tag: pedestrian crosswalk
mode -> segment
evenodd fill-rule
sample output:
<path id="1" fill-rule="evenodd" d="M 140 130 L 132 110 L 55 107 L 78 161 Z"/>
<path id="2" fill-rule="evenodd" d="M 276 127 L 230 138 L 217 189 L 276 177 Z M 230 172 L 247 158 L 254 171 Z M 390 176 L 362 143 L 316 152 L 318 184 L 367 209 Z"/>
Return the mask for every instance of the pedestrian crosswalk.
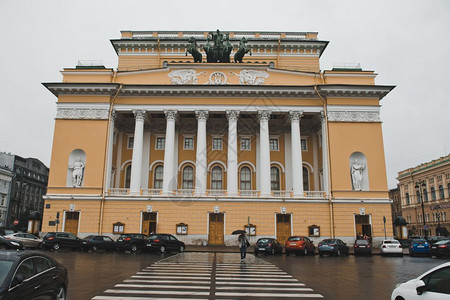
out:
<path id="1" fill-rule="evenodd" d="M 245 263 L 240 261 L 238 256 L 233 253 L 181 253 L 157 262 L 111 288 L 104 291 L 101 295 L 95 296 L 92 300 L 121 299 L 127 300 L 160 299 L 274 299 L 309 299 L 324 298 L 321 294 L 316 293 L 310 288 L 274 265 L 252 255 L 248 255 Z"/>

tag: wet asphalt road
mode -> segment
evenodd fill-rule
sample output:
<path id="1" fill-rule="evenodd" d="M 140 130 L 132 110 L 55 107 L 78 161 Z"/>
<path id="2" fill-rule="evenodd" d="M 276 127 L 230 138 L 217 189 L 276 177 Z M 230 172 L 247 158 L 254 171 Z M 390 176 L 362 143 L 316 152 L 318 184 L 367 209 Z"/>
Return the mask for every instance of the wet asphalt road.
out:
<path id="1" fill-rule="evenodd" d="M 369 257 L 350 257 L 288 256 L 284 255 L 271 257 L 267 255 L 259 257 L 278 267 L 322 295 L 327 299 L 390 299 L 390 295 L 396 284 L 407 281 L 440 264 L 448 261 L 448 259 L 435 259 L 428 257 L 383 257 L 376 255 Z M 88 253 L 65 251 L 47 253 L 66 266 L 69 272 L 69 279 L 68 300 L 89 299 L 122 282 L 138 272 L 154 263 L 170 256 L 157 253 L 140 253 L 136 254 L 108 252 L 94 253 Z"/>

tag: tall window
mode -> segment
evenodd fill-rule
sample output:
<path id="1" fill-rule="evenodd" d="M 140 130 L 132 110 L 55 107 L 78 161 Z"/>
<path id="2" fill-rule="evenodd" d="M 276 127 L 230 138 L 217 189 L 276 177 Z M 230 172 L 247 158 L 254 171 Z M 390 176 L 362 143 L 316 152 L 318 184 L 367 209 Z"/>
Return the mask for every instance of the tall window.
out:
<path id="1" fill-rule="evenodd" d="M 271 167 L 271 190 L 280 190 L 280 180 L 279 169 L 276 167 Z"/>
<path id="2" fill-rule="evenodd" d="M 162 189 L 163 187 L 163 173 L 164 167 L 161 165 L 160 165 L 156 167 L 154 173 L 154 189 Z"/>
<path id="3" fill-rule="evenodd" d="M 183 169 L 182 180 L 182 188 L 185 189 L 193 189 L 194 179 L 194 174 L 193 169 L 191 166 L 187 166 Z"/>
<path id="4" fill-rule="evenodd" d="M 164 150 L 165 148 L 165 137 L 157 137 L 156 140 L 156 147 L 155 145 L 156 150 Z"/>
<path id="5" fill-rule="evenodd" d="M 417 203 L 421 203 L 420 193 L 421 192 L 417 191 L 416 192 Z"/>
<path id="6" fill-rule="evenodd" d="M 222 150 L 222 138 L 213 138 L 212 143 L 213 141 L 212 146 L 212 150 Z"/>
<path id="7" fill-rule="evenodd" d="M 251 143 L 250 138 L 241 138 L 241 150 L 251 150 Z"/>
<path id="8" fill-rule="evenodd" d="M 439 185 L 439 191 L 440 199 L 444 199 L 445 197 L 444 193 L 444 189 L 442 185 Z"/>
<path id="9" fill-rule="evenodd" d="M 406 193 L 406 205 L 409 205 L 410 204 L 410 200 L 409 193 Z"/>
<path id="10" fill-rule="evenodd" d="M 436 195 L 435 188 L 433 187 L 431 187 L 431 197 L 433 201 L 436 200 Z"/>
<path id="11" fill-rule="evenodd" d="M 131 164 L 126 168 L 125 175 L 125 188 L 130 188 L 131 174 Z"/>
<path id="12" fill-rule="evenodd" d="M 428 202 L 428 196 L 427 189 L 425 189 L 424 188 L 423 193 L 424 202 Z"/>
<path id="13" fill-rule="evenodd" d="M 271 138 L 270 141 L 270 151 L 278 151 L 279 149 L 279 142 L 278 138 Z"/>
<path id="14" fill-rule="evenodd" d="M 251 190 L 251 172 L 249 167 L 242 167 L 240 171 L 240 190 Z"/>
<path id="15" fill-rule="evenodd" d="M 310 190 L 309 187 L 309 171 L 307 167 L 303 167 L 303 189 L 304 191 L 308 191 Z"/>
<path id="16" fill-rule="evenodd" d="M 184 150 L 193 150 L 194 148 L 194 139 L 191 137 L 185 137 L 184 140 Z"/>
<path id="17" fill-rule="evenodd" d="M 132 136 L 128 137 L 127 148 L 128 149 L 133 149 L 134 139 L 134 137 L 130 137 Z"/>
<path id="18" fill-rule="evenodd" d="M 215 166 L 212 170 L 211 177 L 212 175 L 211 189 L 216 190 L 222 190 L 223 186 L 222 181 L 223 176 L 222 175 L 222 168 L 218 166 Z"/>

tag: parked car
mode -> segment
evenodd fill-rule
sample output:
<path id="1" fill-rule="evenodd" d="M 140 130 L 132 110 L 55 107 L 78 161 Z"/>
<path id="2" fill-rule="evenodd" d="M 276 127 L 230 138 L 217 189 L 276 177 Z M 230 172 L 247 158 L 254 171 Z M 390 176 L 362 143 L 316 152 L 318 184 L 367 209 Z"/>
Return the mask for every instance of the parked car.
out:
<path id="1" fill-rule="evenodd" d="M 383 240 L 380 246 L 380 253 L 382 256 L 390 254 L 395 255 L 403 256 L 403 251 L 401 243 L 397 240 L 393 239 L 386 239 L 388 240 Z"/>
<path id="2" fill-rule="evenodd" d="M 0 249 L 9 249 L 18 250 L 22 250 L 25 248 L 22 242 L 18 241 L 15 241 L 7 239 L 1 236 L 0 237 Z"/>
<path id="3" fill-rule="evenodd" d="M 12 230 L 7 229 L 4 227 L 0 227 L 0 236 L 9 235 L 9 234 L 13 234 L 15 232 Z"/>
<path id="4" fill-rule="evenodd" d="M 107 250 L 112 251 L 116 250 L 116 245 L 115 241 L 110 238 L 109 236 L 93 235 L 89 235 L 81 240 L 81 244 L 82 250 L 86 251 L 90 250 L 94 251 L 101 250 Z"/>
<path id="5" fill-rule="evenodd" d="M 12 233 L 14 234 L 10 234 L 3 236 L 7 239 L 9 239 L 22 242 L 26 248 L 39 248 L 43 240 L 38 238 L 34 235 L 29 233 Z"/>
<path id="6" fill-rule="evenodd" d="M 431 300 L 450 299 L 450 263 L 444 263 L 428 271 L 416 278 L 398 285 L 393 291 L 391 295 L 391 300 Z"/>
<path id="7" fill-rule="evenodd" d="M 71 233 L 67 232 L 48 232 L 44 237 L 41 246 L 45 249 L 52 249 L 56 251 L 62 248 L 70 248 L 74 250 L 78 250 L 81 249 L 81 241 L 78 237 Z"/>
<path id="8" fill-rule="evenodd" d="M 282 254 L 283 249 L 282 246 L 276 239 L 272 238 L 259 238 L 255 244 L 254 247 L 254 252 L 256 256 L 260 253 L 269 253 L 273 255 L 278 254 Z"/>
<path id="9" fill-rule="evenodd" d="M 168 234 L 152 234 L 147 238 L 146 245 L 147 249 L 152 250 L 158 250 L 162 253 L 166 252 L 167 251 L 173 251 L 184 252 L 185 248 L 185 244 L 181 241 L 178 240 L 175 236 Z"/>
<path id="10" fill-rule="evenodd" d="M 344 255 L 348 256 L 349 254 L 349 247 L 342 240 L 338 239 L 326 239 L 321 241 L 318 245 L 319 256 L 324 256 L 322 255 L 327 254 L 339 256 Z"/>
<path id="11" fill-rule="evenodd" d="M 450 238 L 450 237 L 440 236 L 431 236 L 427 238 L 427 242 L 428 240 L 429 244 L 431 244 L 444 240 L 449 240 Z"/>
<path id="12" fill-rule="evenodd" d="M 432 256 L 439 257 L 437 258 L 444 256 L 449 256 L 450 258 L 450 240 L 442 240 L 440 241 L 435 243 L 431 245 L 430 254 Z"/>
<path id="13" fill-rule="evenodd" d="M 0 299 L 56 299 L 61 300 L 66 299 L 68 284 L 67 272 L 66 268 L 50 257 L 44 254 L 33 251 L 5 251 L 0 253 Z"/>
<path id="14" fill-rule="evenodd" d="M 285 251 L 288 256 L 291 253 L 299 254 L 300 253 L 304 254 L 305 256 L 310 254 L 314 255 L 315 253 L 315 246 L 311 240 L 307 237 L 301 236 L 290 236 L 285 243 Z"/>
<path id="15" fill-rule="evenodd" d="M 427 240 L 423 239 L 417 239 L 412 241 L 410 246 L 409 249 L 409 255 L 412 256 L 417 255 L 415 254 L 429 255 L 430 253 L 430 245 Z"/>
<path id="16" fill-rule="evenodd" d="M 363 254 L 367 255 L 372 256 L 372 246 L 370 242 L 368 240 L 364 239 L 356 239 L 354 245 L 354 252 L 355 256 L 363 255 Z"/>
<path id="17" fill-rule="evenodd" d="M 146 249 L 146 240 L 148 236 L 143 234 L 135 233 L 127 233 L 129 234 L 124 234 L 120 235 L 120 236 L 116 242 L 116 246 L 117 250 L 122 252 L 125 251 L 131 251 L 132 253 Z"/>

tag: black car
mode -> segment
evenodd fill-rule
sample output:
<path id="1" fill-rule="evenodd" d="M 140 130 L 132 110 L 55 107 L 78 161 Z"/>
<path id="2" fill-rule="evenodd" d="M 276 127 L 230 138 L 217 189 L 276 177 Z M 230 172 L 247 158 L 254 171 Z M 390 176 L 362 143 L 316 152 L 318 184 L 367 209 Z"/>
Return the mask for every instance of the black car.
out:
<path id="1" fill-rule="evenodd" d="M 167 251 L 173 251 L 184 252 L 185 248 L 185 244 L 172 235 L 168 234 L 151 234 L 148 238 L 146 244 L 147 248 L 150 250 L 158 250 L 162 253 L 166 252 Z"/>
<path id="2" fill-rule="evenodd" d="M 361 255 L 365 255 L 372 256 L 372 246 L 368 240 L 364 239 L 356 239 L 354 245 L 354 252 L 355 256 Z"/>
<path id="3" fill-rule="evenodd" d="M 115 241 L 110 238 L 109 236 L 93 235 L 89 235 L 81 240 L 81 244 L 82 250 L 86 251 L 90 250 L 94 251 L 101 250 L 108 250 L 112 251 L 116 250 L 116 245 Z"/>
<path id="4" fill-rule="evenodd" d="M 66 268 L 53 259 L 41 253 L 32 251 L 4 251 L 0 253 L 0 299 L 4 300 L 27 299 L 56 299 L 61 300 L 66 299 L 68 284 L 68 278 Z"/>
<path id="5" fill-rule="evenodd" d="M 116 242 L 116 249 L 122 252 L 125 251 L 130 251 L 134 253 L 135 252 L 139 250 L 141 251 L 145 249 L 146 247 L 146 240 L 148 236 L 143 234 L 135 233 L 129 233 L 127 234 L 123 234 L 118 238 Z"/>
<path id="6" fill-rule="evenodd" d="M 442 240 L 431 245 L 430 251 L 430 255 L 433 256 L 440 258 L 438 257 L 446 256 L 450 257 L 450 239 L 446 240 Z"/>
<path id="7" fill-rule="evenodd" d="M 269 253 L 273 255 L 278 254 L 282 254 L 282 250 L 283 250 L 282 246 L 276 239 L 272 238 L 259 238 L 255 244 L 254 247 L 254 252 L 256 256 L 260 253 Z"/>
<path id="8" fill-rule="evenodd" d="M 325 254 L 327 254 L 339 256 L 344 255 L 348 256 L 349 254 L 349 249 L 347 245 L 342 240 L 338 239 L 326 239 L 319 242 L 318 247 L 319 255 L 322 256 Z"/>
<path id="9" fill-rule="evenodd" d="M 78 237 L 71 233 L 67 232 L 49 232 L 44 236 L 43 241 L 41 245 L 44 249 L 52 249 L 56 251 L 62 248 L 70 248 L 74 250 L 78 250 L 81 249 L 81 241 Z"/>
<path id="10" fill-rule="evenodd" d="M 5 239 L 4 237 L 0 236 L 0 249 L 7 249 L 18 250 L 22 250 L 25 248 L 22 242 L 13 240 Z"/>

